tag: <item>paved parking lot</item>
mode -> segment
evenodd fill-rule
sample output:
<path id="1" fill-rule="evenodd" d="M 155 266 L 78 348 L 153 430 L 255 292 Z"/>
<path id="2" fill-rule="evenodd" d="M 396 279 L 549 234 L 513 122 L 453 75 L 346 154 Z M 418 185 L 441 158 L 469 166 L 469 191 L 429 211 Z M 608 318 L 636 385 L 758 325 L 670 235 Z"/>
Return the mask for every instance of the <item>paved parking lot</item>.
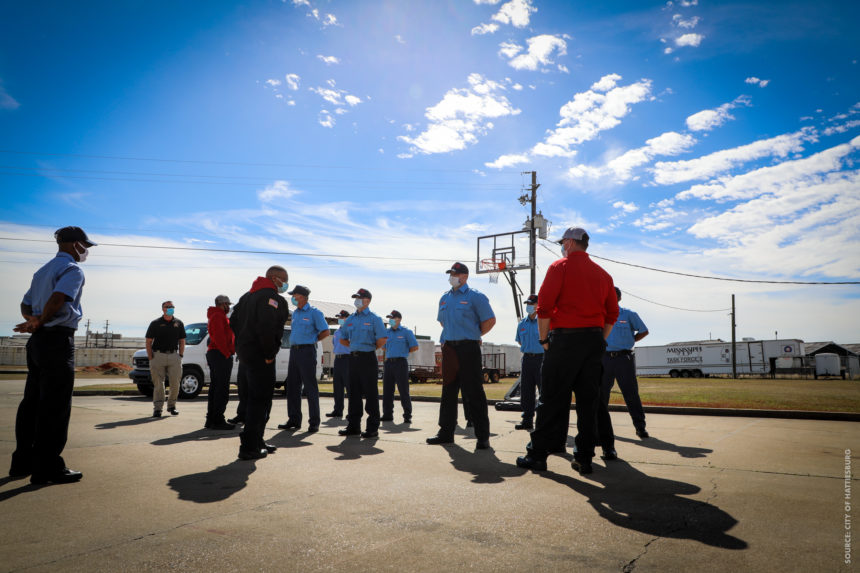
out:
<path id="1" fill-rule="evenodd" d="M 276 401 L 266 437 L 281 449 L 268 459 L 252 462 L 237 461 L 238 433 L 202 430 L 206 401 L 179 402 L 180 416 L 151 419 L 151 403 L 143 397 L 75 397 L 66 461 L 85 475 L 78 484 L 34 487 L 25 480 L 0 479 L 0 571 L 258 570 L 263 571 L 727 571 L 851 571 L 845 560 L 845 508 L 846 466 L 855 459 L 845 451 L 860 449 L 860 424 L 849 422 L 649 414 L 650 441 L 636 439 L 627 413 L 613 413 L 620 461 L 595 463 L 595 473 L 582 477 L 570 468 L 570 455 L 550 457 L 548 472 L 534 473 L 516 468 L 515 460 L 523 451 L 528 434 L 512 429 L 519 413 L 491 411 L 492 450 L 475 452 L 472 431 L 459 430 L 454 446 L 428 446 L 423 441 L 436 432 L 437 403 L 415 402 L 414 424 L 384 423 L 378 440 L 345 439 L 336 434 L 345 422 L 328 420 L 317 434 L 282 432 L 275 427 L 286 418 L 283 398 Z M 14 444 L 14 416 L 24 383 L 0 381 L 0 455 L 5 473 Z M 323 410 L 331 409 L 331 399 L 323 398 Z"/>

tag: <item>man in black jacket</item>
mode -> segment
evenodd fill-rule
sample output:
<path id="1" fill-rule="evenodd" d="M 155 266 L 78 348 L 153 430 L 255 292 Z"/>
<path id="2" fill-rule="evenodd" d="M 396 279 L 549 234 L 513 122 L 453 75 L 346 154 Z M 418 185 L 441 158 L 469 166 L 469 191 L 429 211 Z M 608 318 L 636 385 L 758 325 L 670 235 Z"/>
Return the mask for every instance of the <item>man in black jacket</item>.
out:
<path id="1" fill-rule="evenodd" d="M 264 277 L 258 277 L 253 283 L 250 291 L 244 294 L 235 306 L 230 323 L 236 337 L 236 353 L 247 376 L 247 396 L 244 416 L 245 425 L 240 437 L 239 459 L 252 460 L 263 458 L 275 448 L 266 444 L 263 438 L 265 426 L 271 406 L 276 378 L 275 358 L 280 348 L 285 324 L 289 317 L 287 302 L 280 294 L 288 290 L 288 273 L 282 266 L 271 266 Z"/>

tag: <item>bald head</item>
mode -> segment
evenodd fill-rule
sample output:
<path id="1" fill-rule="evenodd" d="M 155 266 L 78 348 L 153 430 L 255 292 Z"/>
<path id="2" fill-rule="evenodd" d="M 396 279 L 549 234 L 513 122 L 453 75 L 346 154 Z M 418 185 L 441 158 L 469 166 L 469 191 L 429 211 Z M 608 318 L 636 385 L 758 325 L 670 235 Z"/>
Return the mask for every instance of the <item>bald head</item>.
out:
<path id="1" fill-rule="evenodd" d="M 285 268 L 275 265 L 270 267 L 266 272 L 265 277 L 270 279 L 273 278 L 280 278 L 284 281 L 286 281 L 288 277 L 288 274 Z"/>

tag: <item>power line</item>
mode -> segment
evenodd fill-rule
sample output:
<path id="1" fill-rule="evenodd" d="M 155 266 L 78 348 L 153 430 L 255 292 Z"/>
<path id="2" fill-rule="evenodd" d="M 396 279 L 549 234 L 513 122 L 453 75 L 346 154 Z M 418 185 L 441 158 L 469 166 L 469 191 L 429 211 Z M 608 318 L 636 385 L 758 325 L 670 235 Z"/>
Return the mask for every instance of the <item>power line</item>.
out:
<path id="1" fill-rule="evenodd" d="M 672 271 L 634 264 L 598 256 L 589 252 L 589 257 L 618 264 L 662 273 L 687 277 L 732 282 L 764 284 L 784 284 L 807 285 L 859 285 L 860 281 L 786 281 L 768 280 L 742 279 L 701 275 Z M 541 243 L 548 251 L 556 253 Z"/>
<path id="2" fill-rule="evenodd" d="M 634 294 L 626 290 L 622 290 L 623 294 L 627 296 L 631 296 L 634 298 L 653 304 L 663 307 L 672 309 L 676 310 L 694 312 L 723 312 L 730 311 L 732 308 L 706 310 L 702 309 L 692 309 L 676 307 L 656 302 Z"/>

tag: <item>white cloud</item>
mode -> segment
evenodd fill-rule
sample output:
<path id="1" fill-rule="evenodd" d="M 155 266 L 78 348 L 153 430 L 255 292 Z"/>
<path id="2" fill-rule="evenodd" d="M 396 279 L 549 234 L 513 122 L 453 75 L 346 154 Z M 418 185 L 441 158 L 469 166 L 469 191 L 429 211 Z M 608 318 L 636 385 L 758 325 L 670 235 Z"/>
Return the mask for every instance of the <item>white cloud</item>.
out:
<path id="1" fill-rule="evenodd" d="M 17 109 L 20 105 L 6 90 L 2 85 L 2 82 L 0 82 L 0 109 L 12 110 Z"/>
<path id="2" fill-rule="evenodd" d="M 689 29 L 695 28 L 701 19 L 697 16 L 685 20 L 680 14 L 675 14 L 672 19 L 674 24 L 680 28 Z"/>
<path id="3" fill-rule="evenodd" d="M 523 47 L 507 42 L 501 44 L 499 54 L 509 58 L 509 65 L 518 70 L 536 70 L 541 66 L 549 66 L 554 64 L 553 57 L 566 55 L 566 41 L 559 36 L 545 34 L 526 39 L 527 51 L 521 54 Z"/>
<path id="4" fill-rule="evenodd" d="M 477 142 L 479 135 L 483 135 L 493 127 L 491 120 L 520 113 L 501 92 L 505 89 L 500 83 L 485 79 L 481 74 L 473 73 L 468 78 L 470 88 L 455 88 L 448 91 L 439 103 L 427 109 L 425 115 L 429 122 L 428 129 L 414 137 L 400 135 L 398 139 L 411 145 L 410 152 L 424 154 L 443 153 L 462 149 Z"/>
<path id="5" fill-rule="evenodd" d="M 402 36 L 398 34 L 399 35 L 395 35 L 394 38 L 399 44 L 404 44 L 406 43 Z"/>
<path id="6" fill-rule="evenodd" d="M 533 146 L 530 152 L 532 155 L 546 157 L 566 157 L 570 158 L 575 156 L 577 154 L 577 150 L 564 147 L 557 145 L 551 145 L 543 142 L 539 142 Z"/>
<path id="7" fill-rule="evenodd" d="M 309 88 L 310 91 L 316 93 L 327 102 L 333 105 L 338 106 L 348 105 L 352 107 L 358 104 L 362 101 L 359 97 L 351 94 L 345 90 L 335 88 L 335 83 L 333 79 L 328 81 L 329 88 L 319 87 Z"/>
<path id="8" fill-rule="evenodd" d="M 280 80 L 276 79 L 266 79 L 265 83 L 273 87 L 275 87 L 281 85 L 281 84 Z"/>
<path id="9" fill-rule="evenodd" d="M 474 3 L 479 5 L 484 4 L 493 5 L 497 4 L 502 0 L 474 0 Z"/>
<path id="10" fill-rule="evenodd" d="M 693 131 L 709 131 L 724 124 L 725 122 L 734 118 L 729 111 L 740 106 L 750 106 L 750 99 L 746 96 L 740 96 L 731 102 L 724 104 L 714 109 L 704 110 L 696 113 L 690 116 L 686 119 L 687 128 Z"/>
<path id="11" fill-rule="evenodd" d="M 333 26 L 339 25 L 337 19 L 334 15 L 329 13 L 324 15 L 322 19 L 322 23 L 324 27 Z"/>
<path id="12" fill-rule="evenodd" d="M 664 185 L 673 184 L 695 180 L 704 180 L 748 162 L 768 157 L 786 158 L 791 154 L 803 151 L 803 143 L 816 140 L 815 130 L 808 127 L 796 132 L 758 141 L 731 149 L 721 150 L 695 159 L 673 162 L 657 162 L 653 169 L 655 182 Z"/>
<path id="13" fill-rule="evenodd" d="M 530 159 L 528 155 L 520 154 L 510 154 L 501 156 L 493 162 L 485 163 L 486 167 L 501 169 L 520 164 L 528 163 Z"/>
<path id="14" fill-rule="evenodd" d="M 617 201 L 612 203 L 612 207 L 621 210 L 625 213 L 632 213 L 638 210 L 640 208 L 633 203 L 621 201 Z"/>
<path id="15" fill-rule="evenodd" d="M 334 117 L 331 113 L 326 110 L 321 110 L 318 117 L 318 121 L 321 126 L 329 128 L 333 128 L 336 123 Z"/>
<path id="16" fill-rule="evenodd" d="M 287 74 L 285 78 L 286 82 L 288 88 L 294 91 L 298 91 L 300 84 L 300 76 L 296 74 Z"/>
<path id="17" fill-rule="evenodd" d="M 509 24 L 515 27 L 520 28 L 526 27 L 530 21 L 530 14 L 538 10 L 532 5 L 531 0 L 511 0 L 501 6 L 499 10 L 491 19 L 502 24 Z"/>
<path id="18" fill-rule="evenodd" d="M 689 7 L 698 5 L 698 0 L 682 0 L 678 3 L 683 7 Z"/>
<path id="19" fill-rule="evenodd" d="M 683 47 L 698 47 L 701 43 L 704 38 L 703 34 L 693 33 L 687 33 L 675 39 L 676 46 Z"/>
<path id="20" fill-rule="evenodd" d="M 473 27 L 471 31 L 471 35 L 483 35 L 495 33 L 499 29 L 499 25 L 494 23 L 484 23 L 477 26 Z"/>
<path id="21" fill-rule="evenodd" d="M 516 91 L 520 91 L 523 90 L 523 86 L 520 84 L 518 83 L 516 83 L 512 85 L 511 88 Z"/>
<path id="22" fill-rule="evenodd" d="M 757 85 L 762 88 L 766 87 L 769 84 L 770 80 L 766 80 L 762 79 L 761 79 L 754 76 L 745 78 L 745 83 L 750 84 Z"/>
<path id="23" fill-rule="evenodd" d="M 345 95 L 344 99 L 349 106 L 354 106 L 360 103 L 361 103 L 361 99 L 359 97 L 352 95 Z"/>
<path id="24" fill-rule="evenodd" d="M 599 81 L 592 84 L 590 89 L 596 91 L 601 92 L 605 92 L 615 87 L 618 81 L 623 78 L 619 75 L 614 73 L 603 76 Z"/>
<path id="25" fill-rule="evenodd" d="M 287 181 L 283 180 L 277 180 L 263 190 L 257 193 L 259 200 L 265 202 L 270 202 L 276 199 L 287 199 L 291 198 L 299 193 L 299 191 L 292 189 Z"/>
<path id="26" fill-rule="evenodd" d="M 318 60 L 319 59 L 327 65 L 338 64 L 340 63 L 340 59 L 334 56 L 331 56 L 317 55 Z"/>
<path id="27" fill-rule="evenodd" d="M 822 130 L 822 134 L 828 136 L 836 134 L 844 133 L 856 127 L 860 126 L 860 120 L 851 120 L 842 124 L 834 126 L 829 127 Z"/>
<path id="28" fill-rule="evenodd" d="M 676 132 L 666 132 L 656 137 L 645 141 L 645 146 L 629 150 L 611 160 L 605 165 L 601 167 L 582 165 L 573 166 L 567 173 L 568 178 L 573 179 L 581 178 L 596 179 L 604 177 L 611 177 L 617 182 L 621 182 L 636 178 L 633 174 L 633 170 L 651 161 L 657 155 L 675 155 L 685 152 L 696 143 L 695 138 L 687 134 L 680 134 Z"/>

